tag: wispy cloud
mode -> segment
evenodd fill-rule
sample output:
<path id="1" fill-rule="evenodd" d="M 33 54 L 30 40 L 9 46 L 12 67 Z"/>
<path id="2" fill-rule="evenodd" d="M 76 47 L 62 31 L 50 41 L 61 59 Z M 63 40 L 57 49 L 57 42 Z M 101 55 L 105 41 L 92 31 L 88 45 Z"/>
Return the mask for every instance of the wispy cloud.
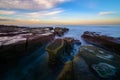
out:
<path id="1" fill-rule="evenodd" d="M 102 16 L 107 15 L 116 14 L 116 12 L 109 11 L 107 12 L 99 12 L 99 15 Z"/>
<path id="2" fill-rule="evenodd" d="M 15 14 L 17 12 L 13 11 L 5 10 L 0 10 L 0 14 L 11 15 L 11 14 Z"/>
<path id="3" fill-rule="evenodd" d="M 0 21 L 14 21 L 16 20 L 8 19 L 1 19 L 0 17 Z"/>
<path id="4" fill-rule="evenodd" d="M 65 10 L 61 9 L 53 9 L 55 10 L 47 11 L 49 10 L 35 12 L 28 13 L 22 14 L 25 15 L 28 17 L 36 18 L 39 17 L 50 16 L 54 16 L 63 12 Z"/>
<path id="5" fill-rule="evenodd" d="M 71 0 L 0 0 L 0 8 L 11 9 L 34 9 L 38 10 L 43 9 L 48 9 L 53 8 L 59 4 L 69 1 Z"/>
<path id="6" fill-rule="evenodd" d="M 49 12 L 44 15 L 55 15 L 63 12 L 65 10 L 57 10 L 55 11 Z"/>
<path id="7" fill-rule="evenodd" d="M 0 21 L 14 21 L 16 20 L 9 18 L 5 17 L 1 17 L 0 15 Z"/>
<path id="8" fill-rule="evenodd" d="M 12 11 L 8 10 L 0 10 L 0 21 L 10 21 L 14 20 L 18 21 L 19 20 L 20 21 L 25 20 L 30 21 L 28 20 L 32 21 L 30 20 L 35 21 L 40 21 L 42 19 L 48 19 L 46 20 L 51 19 L 54 17 L 59 16 L 59 14 L 63 13 L 65 11 L 63 9 L 59 8 L 55 8 L 53 9 L 38 11 L 31 11 L 19 13 L 19 12 L 11 10 Z M 4 16 L 1 16 L 2 13 Z"/>

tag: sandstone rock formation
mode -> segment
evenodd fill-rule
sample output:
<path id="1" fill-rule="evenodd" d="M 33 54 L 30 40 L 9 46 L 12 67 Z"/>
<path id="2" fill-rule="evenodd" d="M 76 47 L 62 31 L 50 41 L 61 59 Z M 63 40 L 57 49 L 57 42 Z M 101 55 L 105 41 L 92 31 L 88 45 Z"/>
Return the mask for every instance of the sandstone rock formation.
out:
<path id="1" fill-rule="evenodd" d="M 108 79 L 115 80 L 119 80 L 120 78 L 119 76 L 120 72 L 119 73 L 120 67 L 119 69 L 120 65 L 119 66 L 120 62 L 119 63 L 120 57 L 117 55 L 112 53 L 105 50 L 104 49 L 89 45 L 90 46 L 81 46 L 80 50 L 77 55 L 76 55 L 72 61 L 68 62 L 67 61 L 59 75 L 58 76 L 57 80 L 107 80 L 105 79 L 110 80 Z M 97 67 L 102 68 L 98 71 L 96 70 L 92 67 L 95 65 L 97 65 Z M 102 76 L 97 72 L 101 71 L 101 73 L 105 73 Z"/>
<path id="2" fill-rule="evenodd" d="M 49 63 L 54 64 L 58 63 L 59 61 L 60 63 L 60 58 L 64 56 L 65 54 L 64 50 L 65 52 L 65 44 L 64 40 L 60 39 L 56 39 L 56 40 L 51 43 L 51 44 L 46 47 L 47 52 L 48 50 L 49 58 Z"/>
<path id="3" fill-rule="evenodd" d="M 44 28 L 32 28 L 26 27 L 10 26 L 0 25 L 0 59 L 4 61 L 16 60 L 20 58 L 22 56 L 23 56 L 27 55 L 31 53 L 37 49 L 41 46 L 42 46 L 46 44 L 54 39 L 54 34 L 50 31 L 54 29 L 50 27 Z M 9 28 L 9 32 L 8 30 Z"/>
<path id="4" fill-rule="evenodd" d="M 120 40 L 116 38 L 107 36 L 105 35 L 101 35 L 97 33 L 93 32 L 86 31 L 85 33 L 84 31 L 84 34 L 82 36 L 83 39 L 88 42 L 94 44 L 99 45 L 112 51 L 120 55 Z"/>
<path id="5" fill-rule="evenodd" d="M 59 36 L 63 36 L 64 34 L 65 33 L 69 31 L 69 29 L 67 28 L 56 27 L 54 30 L 55 34 Z"/>
<path id="6" fill-rule="evenodd" d="M 62 39 L 57 39 L 52 42 L 51 44 L 46 47 L 46 49 L 49 55 L 49 61 L 52 65 L 53 64 L 59 63 L 59 61 L 65 61 L 62 59 L 68 58 L 66 57 L 71 56 L 71 51 L 73 50 L 74 40 L 75 39 L 68 37 L 66 37 Z"/>

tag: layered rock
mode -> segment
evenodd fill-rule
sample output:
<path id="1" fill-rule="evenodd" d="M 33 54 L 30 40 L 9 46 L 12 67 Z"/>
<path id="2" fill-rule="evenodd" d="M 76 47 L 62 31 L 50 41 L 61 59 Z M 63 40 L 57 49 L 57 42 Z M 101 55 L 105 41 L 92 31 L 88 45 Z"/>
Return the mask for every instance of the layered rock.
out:
<path id="1" fill-rule="evenodd" d="M 86 31 L 85 33 L 84 31 L 84 35 L 83 33 L 82 37 L 84 40 L 93 44 L 99 45 L 110 50 L 119 54 L 120 56 L 120 40 L 118 38 L 110 37 L 105 35 L 101 35 L 97 33 L 93 32 Z"/>
<path id="2" fill-rule="evenodd" d="M 69 29 L 67 28 L 56 27 L 54 30 L 54 33 L 59 36 L 63 36 L 64 34 L 65 33 L 69 31 Z"/>
<path id="3" fill-rule="evenodd" d="M 74 61 L 66 62 L 66 63 L 63 68 L 59 75 L 58 74 L 57 80 L 98 80 L 90 71 L 88 66 L 84 60 L 80 57 L 79 56 L 75 56 L 73 60 Z"/>
<path id="4" fill-rule="evenodd" d="M 58 74 L 57 80 L 74 80 L 73 69 L 73 65 L 71 61 L 67 62 L 66 62 L 62 70 L 59 75 Z"/>
<path id="5" fill-rule="evenodd" d="M 8 41 L 3 43 L 0 47 L 0 54 L 1 52 L 0 57 L 2 59 L 4 59 L 8 61 L 11 59 L 14 59 L 12 60 L 19 58 L 20 56 L 24 56 L 30 53 L 31 53 L 38 48 L 43 45 L 46 44 L 54 39 L 54 35 L 51 33 L 52 34 L 42 35 L 28 35 L 22 36 L 18 38 L 16 38 L 9 40 Z"/>
<path id="6" fill-rule="evenodd" d="M 73 50 L 74 40 L 75 39 L 68 37 L 66 37 L 62 39 L 57 39 L 54 41 L 49 45 L 48 45 L 46 49 L 49 55 L 49 61 L 52 65 L 53 64 L 59 63 L 59 61 L 62 61 L 63 64 L 65 60 L 66 62 L 67 57 L 70 56 L 71 56 L 71 51 Z"/>
<path id="7" fill-rule="evenodd" d="M 117 78 L 114 80 L 119 80 L 120 78 L 119 76 L 120 72 L 119 73 L 120 68 L 118 67 L 120 67 L 119 63 L 120 65 L 119 59 L 120 61 L 120 57 L 117 55 L 111 52 L 104 50 L 104 49 L 93 46 L 82 46 L 80 49 L 80 51 L 78 55 L 79 56 L 81 56 L 86 62 L 90 67 L 89 69 L 90 69 L 95 76 L 101 79 L 106 80 L 106 78 L 108 79 L 112 79 Z"/>
<path id="8" fill-rule="evenodd" d="M 74 40 L 74 44 L 81 45 L 81 44 L 80 40 Z"/>
<path id="9" fill-rule="evenodd" d="M 72 51 L 74 43 L 74 38 L 68 37 L 63 38 L 64 42 L 65 40 L 66 45 L 65 49 L 66 53 L 69 53 L 69 55 L 71 51 Z"/>
<path id="10" fill-rule="evenodd" d="M 65 44 L 64 40 L 60 39 L 56 39 L 56 40 L 51 43 L 51 44 L 46 47 L 47 52 L 48 50 L 49 56 L 49 63 L 52 64 L 57 64 L 57 62 L 60 62 L 61 57 L 62 57 L 66 54 L 64 53 L 65 49 Z"/>
<path id="11" fill-rule="evenodd" d="M 81 46 L 80 50 L 77 55 L 76 55 L 72 61 L 66 63 L 63 68 L 59 75 L 58 76 L 57 80 L 107 80 L 105 79 L 110 80 L 108 79 L 114 80 L 112 79 L 117 80 L 119 80 L 120 78 L 119 76 L 120 72 L 119 73 L 120 68 L 118 67 L 120 67 L 119 63 L 120 65 L 119 59 L 120 61 L 120 57 L 117 55 L 102 49 L 103 48 L 99 48 L 94 46 Z M 100 70 L 99 69 L 98 71 L 98 67 L 100 69 Z M 100 71 L 100 73 L 99 75 L 99 71 Z"/>

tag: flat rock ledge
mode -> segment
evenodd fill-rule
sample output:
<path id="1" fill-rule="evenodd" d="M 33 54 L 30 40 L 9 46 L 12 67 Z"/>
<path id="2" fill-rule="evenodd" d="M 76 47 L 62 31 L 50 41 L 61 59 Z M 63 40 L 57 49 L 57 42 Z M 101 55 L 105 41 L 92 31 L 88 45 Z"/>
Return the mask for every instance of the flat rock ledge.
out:
<path id="1" fill-rule="evenodd" d="M 115 54 L 112 54 L 112 53 L 100 48 L 94 46 L 88 45 L 90 46 L 81 46 L 79 53 L 76 55 L 72 61 L 66 62 L 66 63 L 63 68 L 59 75 L 58 74 L 57 80 L 110 80 L 108 79 L 113 80 L 119 80 L 120 78 L 119 73 L 120 75 L 120 65 L 118 64 L 120 64 L 119 60 L 120 62 L 120 57 Z"/>
<path id="2" fill-rule="evenodd" d="M 86 31 L 86 33 L 85 31 L 81 37 L 86 41 L 86 42 L 94 44 L 105 48 L 116 53 L 120 55 L 120 39 L 118 38 L 116 38 L 104 35 L 98 34 L 100 33 Z"/>

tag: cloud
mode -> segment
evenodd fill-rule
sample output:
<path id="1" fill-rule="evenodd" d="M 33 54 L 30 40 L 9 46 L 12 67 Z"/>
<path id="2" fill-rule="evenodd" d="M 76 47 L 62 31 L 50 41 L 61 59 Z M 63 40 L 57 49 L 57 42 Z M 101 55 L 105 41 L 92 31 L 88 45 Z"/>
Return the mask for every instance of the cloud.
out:
<path id="1" fill-rule="evenodd" d="M 64 10 L 60 8 L 56 8 L 52 9 L 39 11 L 35 11 L 23 12 L 20 13 L 16 11 L 10 10 L 12 11 L 8 10 L 0 10 L 0 15 L 3 14 L 4 14 L 4 16 L 0 16 L 0 21 L 11 21 L 11 19 L 14 19 L 18 21 L 19 20 L 28 20 L 31 19 L 29 20 L 34 19 L 36 20 L 37 18 L 38 20 L 41 19 L 48 19 L 52 17 L 58 16 L 60 13 L 64 12 Z"/>
<path id="2" fill-rule="evenodd" d="M 37 10 L 44 9 L 48 9 L 53 8 L 59 4 L 69 1 L 71 0 L 0 0 L 0 8 L 9 9 L 26 9 L 31 10 L 32 9 Z"/>
<path id="3" fill-rule="evenodd" d="M 44 15 L 55 15 L 60 13 L 64 11 L 62 10 L 58 10 L 50 12 L 49 12 Z"/>
<path id="4" fill-rule="evenodd" d="M 0 10 L 0 14 L 11 15 L 11 14 L 15 14 L 17 12 L 13 11 L 4 10 Z"/>
<path id="5" fill-rule="evenodd" d="M 55 10 L 47 11 L 49 10 L 35 12 L 28 13 L 22 14 L 28 16 L 26 17 L 30 17 L 34 18 L 47 16 L 53 16 L 61 13 L 65 10 L 59 9 L 53 9 Z"/>
<path id="6" fill-rule="evenodd" d="M 100 17 L 101 16 L 114 14 L 117 12 L 99 12 Z"/>
<path id="7" fill-rule="evenodd" d="M 16 20 L 8 19 L 0 19 L 0 21 L 14 21 Z"/>
<path id="8" fill-rule="evenodd" d="M 5 17 L 1 17 L 0 15 L 0 21 L 14 21 L 16 20 L 12 19 Z"/>

